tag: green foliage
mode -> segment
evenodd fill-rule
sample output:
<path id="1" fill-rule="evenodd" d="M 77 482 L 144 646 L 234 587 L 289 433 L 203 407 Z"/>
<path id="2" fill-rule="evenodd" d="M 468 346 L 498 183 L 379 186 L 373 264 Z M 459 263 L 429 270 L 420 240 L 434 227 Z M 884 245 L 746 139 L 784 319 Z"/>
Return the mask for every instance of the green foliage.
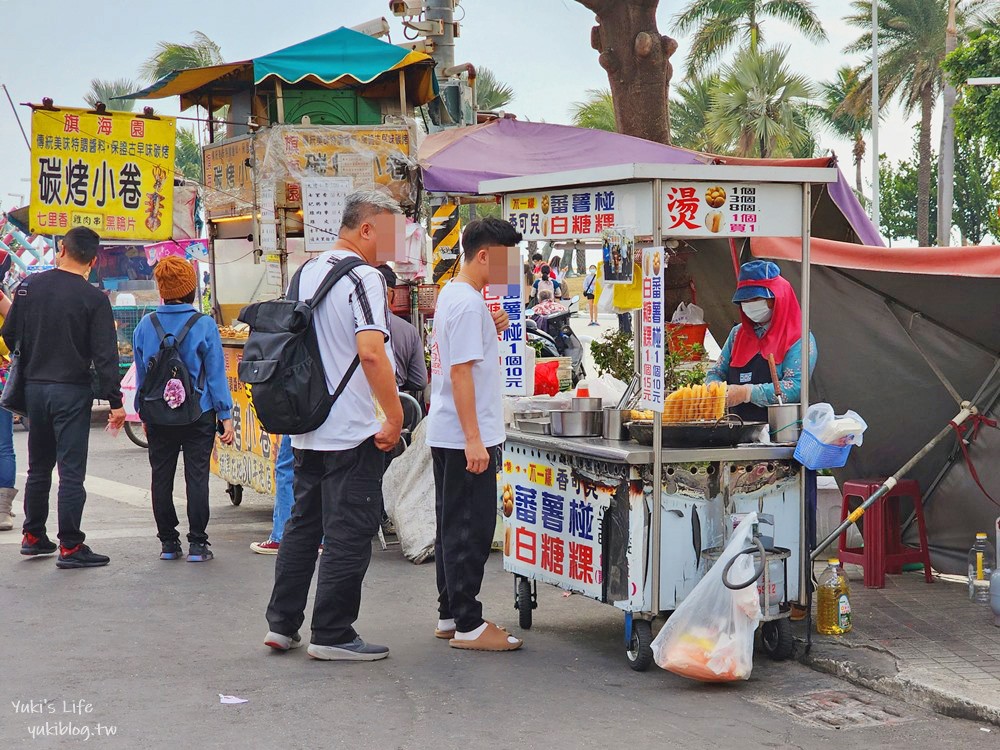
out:
<path id="1" fill-rule="evenodd" d="M 976 245 L 982 243 L 988 233 L 995 239 L 1000 238 L 1000 218 L 997 211 L 1000 192 L 1000 165 L 995 155 L 988 154 L 984 138 L 958 138 L 956 143 L 955 184 L 954 192 L 955 202 L 953 219 L 960 232 L 963 243 Z"/>
<path id="2" fill-rule="evenodd" d="M 134 110 L 135 99 L 114 99 L 116 97 L 135 92 L 142 87 L 132 80 L 125 77 L 109 80 L 95 78 L 90 81 L 90 90 L 84 97 L 84 101 L 92 108 L 96 108 L 98 103 L 104 103 L 109 110 L 129 112 Z"/>
<path id="3" fill-rule="evenodd" d="M 744 49 L 725 70 L 721 82 L 712 95 L 712 106 L 707 119 L 709 131 L 714 141 L 739 156 L 766 158 L 791 155 L 808 143 L 811 136 L 804 110 L 808 98 L 812 96 L 812 86 L 804 76 L 792 73 L 786 62 L 787 47 L 759 52 Z"/>
<path id="4" fill-rule="evenodd" d="M 202 152 L 195 133 L 193 129 L 178 126 L 176 133 L 175 154 L 175 168 L 180 175 L 192 181 L 202 182 Z"/>
<path id="5" fill-rule="evenodd" d="M 609 374 L 626 383 L 630 382 L 634 374 L 634 357 L 633 338 L 631 334 L 613 330 L 606 332 L 602 338 L 594 340 L 591 344 L 591 352 L 599 375 Z M 699 345 L 675 347 L 675 351 L 667 351 L 664 358 L 666 391 L 670 392 L 686 385 L 696 385 L 704 382 L 706 375 L 706 369 L 700 360 L 696 362 L 690 361 L 693 355 L 704 356 L 704 349 Z"/>
<path id="6" fill-rule="evenodd" d="M 961 95 L 955 109 L 957 141 L 968 140 L 981 140 L 986 153 L 1000 158 L 1000 128 L 996 127 L 1000 120 L 1000 86 L 963 86 L 967 78 L 996 76 L 1000 68 L 1000 27 L 991 26 L 984 29 L 959 47 L 944 60 L 943 67 L 955 85 L 960 88 Z"/>
<path id="7" fill-rule="evenodd" d="M 584 101 L 574 103 L 571 107 L 572 122 L 576 126 L 613 132 L 617 131 L 613 99 L 610 89 L 592 89 L 587 91 L 588 98 Z"/>
<path id="8" fill-rule="evenodd" d="M 482 67 L 477 70 L 476 85 L 476 99 L 477 109 L 481 111 L 494 111 L 502 109 L 508 105 L 514 98 L 514 88 L 499 80 L 493 71 L 488 68 Z"/>
<path id="9" fill-rule="evenodd" d="M 674 29 L 679 35 L 695 31 L 686 61 L 689 73 L 702 71 L 735 45 L 740 44 L 746 49 L 756 52 L 763 42 L 762 24 L 766 18 L 783 21 L 794 27 L 815 42 L 825 41 L 827 37 L 812 3 L 807 0 L 691 0 L 674 18 Z"/>
<path id="10" fill-rule="evenodd" d="M 708 129 L 708 115 L 712 105 L 712 93 L 719 85 L 719 76 L 714 74 L 706 77 L 689 77 L 672 89 L 674 96 L 670 104 L 671 132 L 672 144 L 680 147 L 702 152 L 717 152 L 717 146 L 711 139 Z"/>
<path id="11" fill-rule="evenodd" d="M 157 44 L 155 52 L 140 66 L 139 73 L 146 79 L 153 82 L 174 71 L 223 64 L 224 60 L 219 46 L 201 31 L 196 31 L 192 33 L 193 43 L 186 44 L 162 41 Z"/>
<path id="12" fill-rule="evenodd" d="M 919 162 L 919 156 L 915 143 L 912 157 L 893 165 L 883 154 L 880 158 L 880 227 L 882 234 L 892 242 L 899 239 L 915 239 L 917 235 L 917 205 Z M 936 226 L 937 216 L 937 156 L 932 154 L 931 165 L 930 226 Z"/>
<path id="13" fill-rule="evenodd" d="M 634 352 L 631 334 L 613 330 L 606 332 L 601 339 L 595 339 L 591 344 L 591 353 L 599 375 L 610 374 L 614 377 L 626 383 L 630 382 L 634 373 Z"/>

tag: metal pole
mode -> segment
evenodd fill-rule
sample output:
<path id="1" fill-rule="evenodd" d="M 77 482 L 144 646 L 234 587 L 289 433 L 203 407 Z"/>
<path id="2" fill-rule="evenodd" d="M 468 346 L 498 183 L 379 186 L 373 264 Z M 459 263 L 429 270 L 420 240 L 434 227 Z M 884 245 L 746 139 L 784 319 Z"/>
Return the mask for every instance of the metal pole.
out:
<path id="1" fill-rule="evenodd" d="M 802 313 L 801 351 L 802 365 L 800 399 L 800 419 L 804 420 L 809 405 L 810 351 L 810 315 L 811 293 L 810 239 L 811 231 L 811 183 L 802 184 L 802 249 L 801 282 L 800 301 Z M 807 471 L 803 468 L 800 472 L 800 550 L 808 550 L 807 495 Z M 804 607 L 809 607 L 810 597 L 807 584 L 811 577 L 811 563 L 806 554 L 801 554 L 799 576 L 799 603 Z"/>
<path id="2" fill-rule="evenodd" d="M 872 142 L 872 188 L 871 219 L 876 229 L 880 233 L 880 189 L 879 166 L 879 144 L 878 137 L 880 100 L 879 93 L 878 50 L 878 5 L 880 0 L 872 0 L 872 98 L 871 102 Z"/>
<path id="3" fill-rule="evenodd" d="M 437 67 L 438 71 L 453 67 L 455 63 L 454 46 L 454 0 L 425 0 L 425 20 L 430 21 L 439 20 L 443 22 L 443 33 L 439 36 L 435 35 L 433 39 L 435 44 L 435 48 L 432 54 L 433 59 L 438 63 Z"/>
<path id="4" fill-rule="evenodd" d="M 660 610 L 660 593 L 661 563 L 660 556 L 662 524 L 662 404 L 659 410 L 653 410 L 653 451 L 652 506 L 650 556 L 652 563 L 651 586 L 651 611 L 655 616 Z M 662 187 L 661 180 L 653 180 L 653 247 L 660 247 L 663 243 L 661 219 Z M 634 348 L 638 352 L 640 348 L 641 336 L 641 316 L 639 316 L 640 326 L 635 329 Z"/>
<path id="5" fill-rule="evenodd" d="M 955 149 L 955 126 L 954 109 L 957 96 L 956 88 L 946 76 L 943 91 L 943 113 L 939 165 L 937 242 L 939 246 L 951 246 L 952 213 L 954 197 Z M 945 42 L 945 51 L 946 55 L 954 51 L 957 46 L 956 10 L 957 0 L 950 0 Z"/>
<path id="6" fill-rule="evenodd" d="M 3 84 L 2 87 L 18 125 L 25 143 L 27 147 L 31 150 L 31 145 L 13 101 L 5 84 Z"/>

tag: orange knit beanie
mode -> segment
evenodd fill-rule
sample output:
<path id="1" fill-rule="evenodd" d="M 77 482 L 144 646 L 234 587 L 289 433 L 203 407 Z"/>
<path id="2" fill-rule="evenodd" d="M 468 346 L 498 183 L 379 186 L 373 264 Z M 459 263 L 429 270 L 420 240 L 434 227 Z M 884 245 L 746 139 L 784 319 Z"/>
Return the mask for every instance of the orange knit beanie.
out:
<path id="1" fill-rule="evenodd" d="M 197 283 L 196 274 L 190 263 L 183 259 L 175 256 L 168 256 L 157 263 L 154 270 L 154 275 L 161 297 L 165 301 L 177 300 L 181 299 L 195 290 Z"/>

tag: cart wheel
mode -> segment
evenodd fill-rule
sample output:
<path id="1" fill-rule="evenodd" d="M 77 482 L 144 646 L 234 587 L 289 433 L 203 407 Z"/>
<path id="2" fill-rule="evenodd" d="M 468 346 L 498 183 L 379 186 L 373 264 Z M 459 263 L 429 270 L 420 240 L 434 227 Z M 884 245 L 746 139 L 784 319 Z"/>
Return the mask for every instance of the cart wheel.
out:
<path id="1" fill-rule="evenodd" d="M 532 591 L 532 583 L 528 578 L 518 577 L 516 585 L 516 596 L 515 607 L 519 613 L 519 625 L 521 629 L 527 630 L 531 629 L 533 616 L 532 612 L 537 606 L 537 602 Z"/>
<path id="2" fill-rule="evenodd" d="M 228 484 L 226 492 L 230 497 L 231 502 L 233 506 L 238 506 L 242 503 L 243 488 L 241 485 Z"/>
<path id="3" fill-rule="evenodd" d="M 148 449 L 148 441 L 145 432 L 141 423 L 137 422 L 125 422 L 125 433 L 129 440 L 138 447 Z"/>
<path id="4" fill-rule="evenodd" d="M 653 653 L 651 648 L 652 638 L 652 623 L 645 620 L 634 619 L 632 625 L 632 633 L 630 642 L 626 650 L 626 656 L 629 667 L 634 671 L 641 672 L 646 671 L 653 662 Z"/>
<path id="5" fill-rule="evenodd" d="M 786 660 L 793 655 L 795 647 L 795 641 L 789 619 L 784 618 L 762 623 L 761 630 L 761 645 L 766 654 L 774 660 L 779 661 Z"/>

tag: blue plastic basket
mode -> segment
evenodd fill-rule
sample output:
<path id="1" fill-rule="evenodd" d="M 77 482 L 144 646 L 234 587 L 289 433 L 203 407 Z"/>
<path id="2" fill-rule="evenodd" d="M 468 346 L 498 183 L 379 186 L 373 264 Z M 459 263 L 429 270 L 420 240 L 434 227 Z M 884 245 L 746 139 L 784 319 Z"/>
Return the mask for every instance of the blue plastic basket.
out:
<path id="1" fill-rule="evenodd" d="M 853 445 L 841 446 L 833 446 L 821 442 L 810 432 L 803 430 L 798 440 L 794 454 L 794 458 L 807 468 L 811 470 L 828 469 L 843 467 L 846 463 Z"/>

